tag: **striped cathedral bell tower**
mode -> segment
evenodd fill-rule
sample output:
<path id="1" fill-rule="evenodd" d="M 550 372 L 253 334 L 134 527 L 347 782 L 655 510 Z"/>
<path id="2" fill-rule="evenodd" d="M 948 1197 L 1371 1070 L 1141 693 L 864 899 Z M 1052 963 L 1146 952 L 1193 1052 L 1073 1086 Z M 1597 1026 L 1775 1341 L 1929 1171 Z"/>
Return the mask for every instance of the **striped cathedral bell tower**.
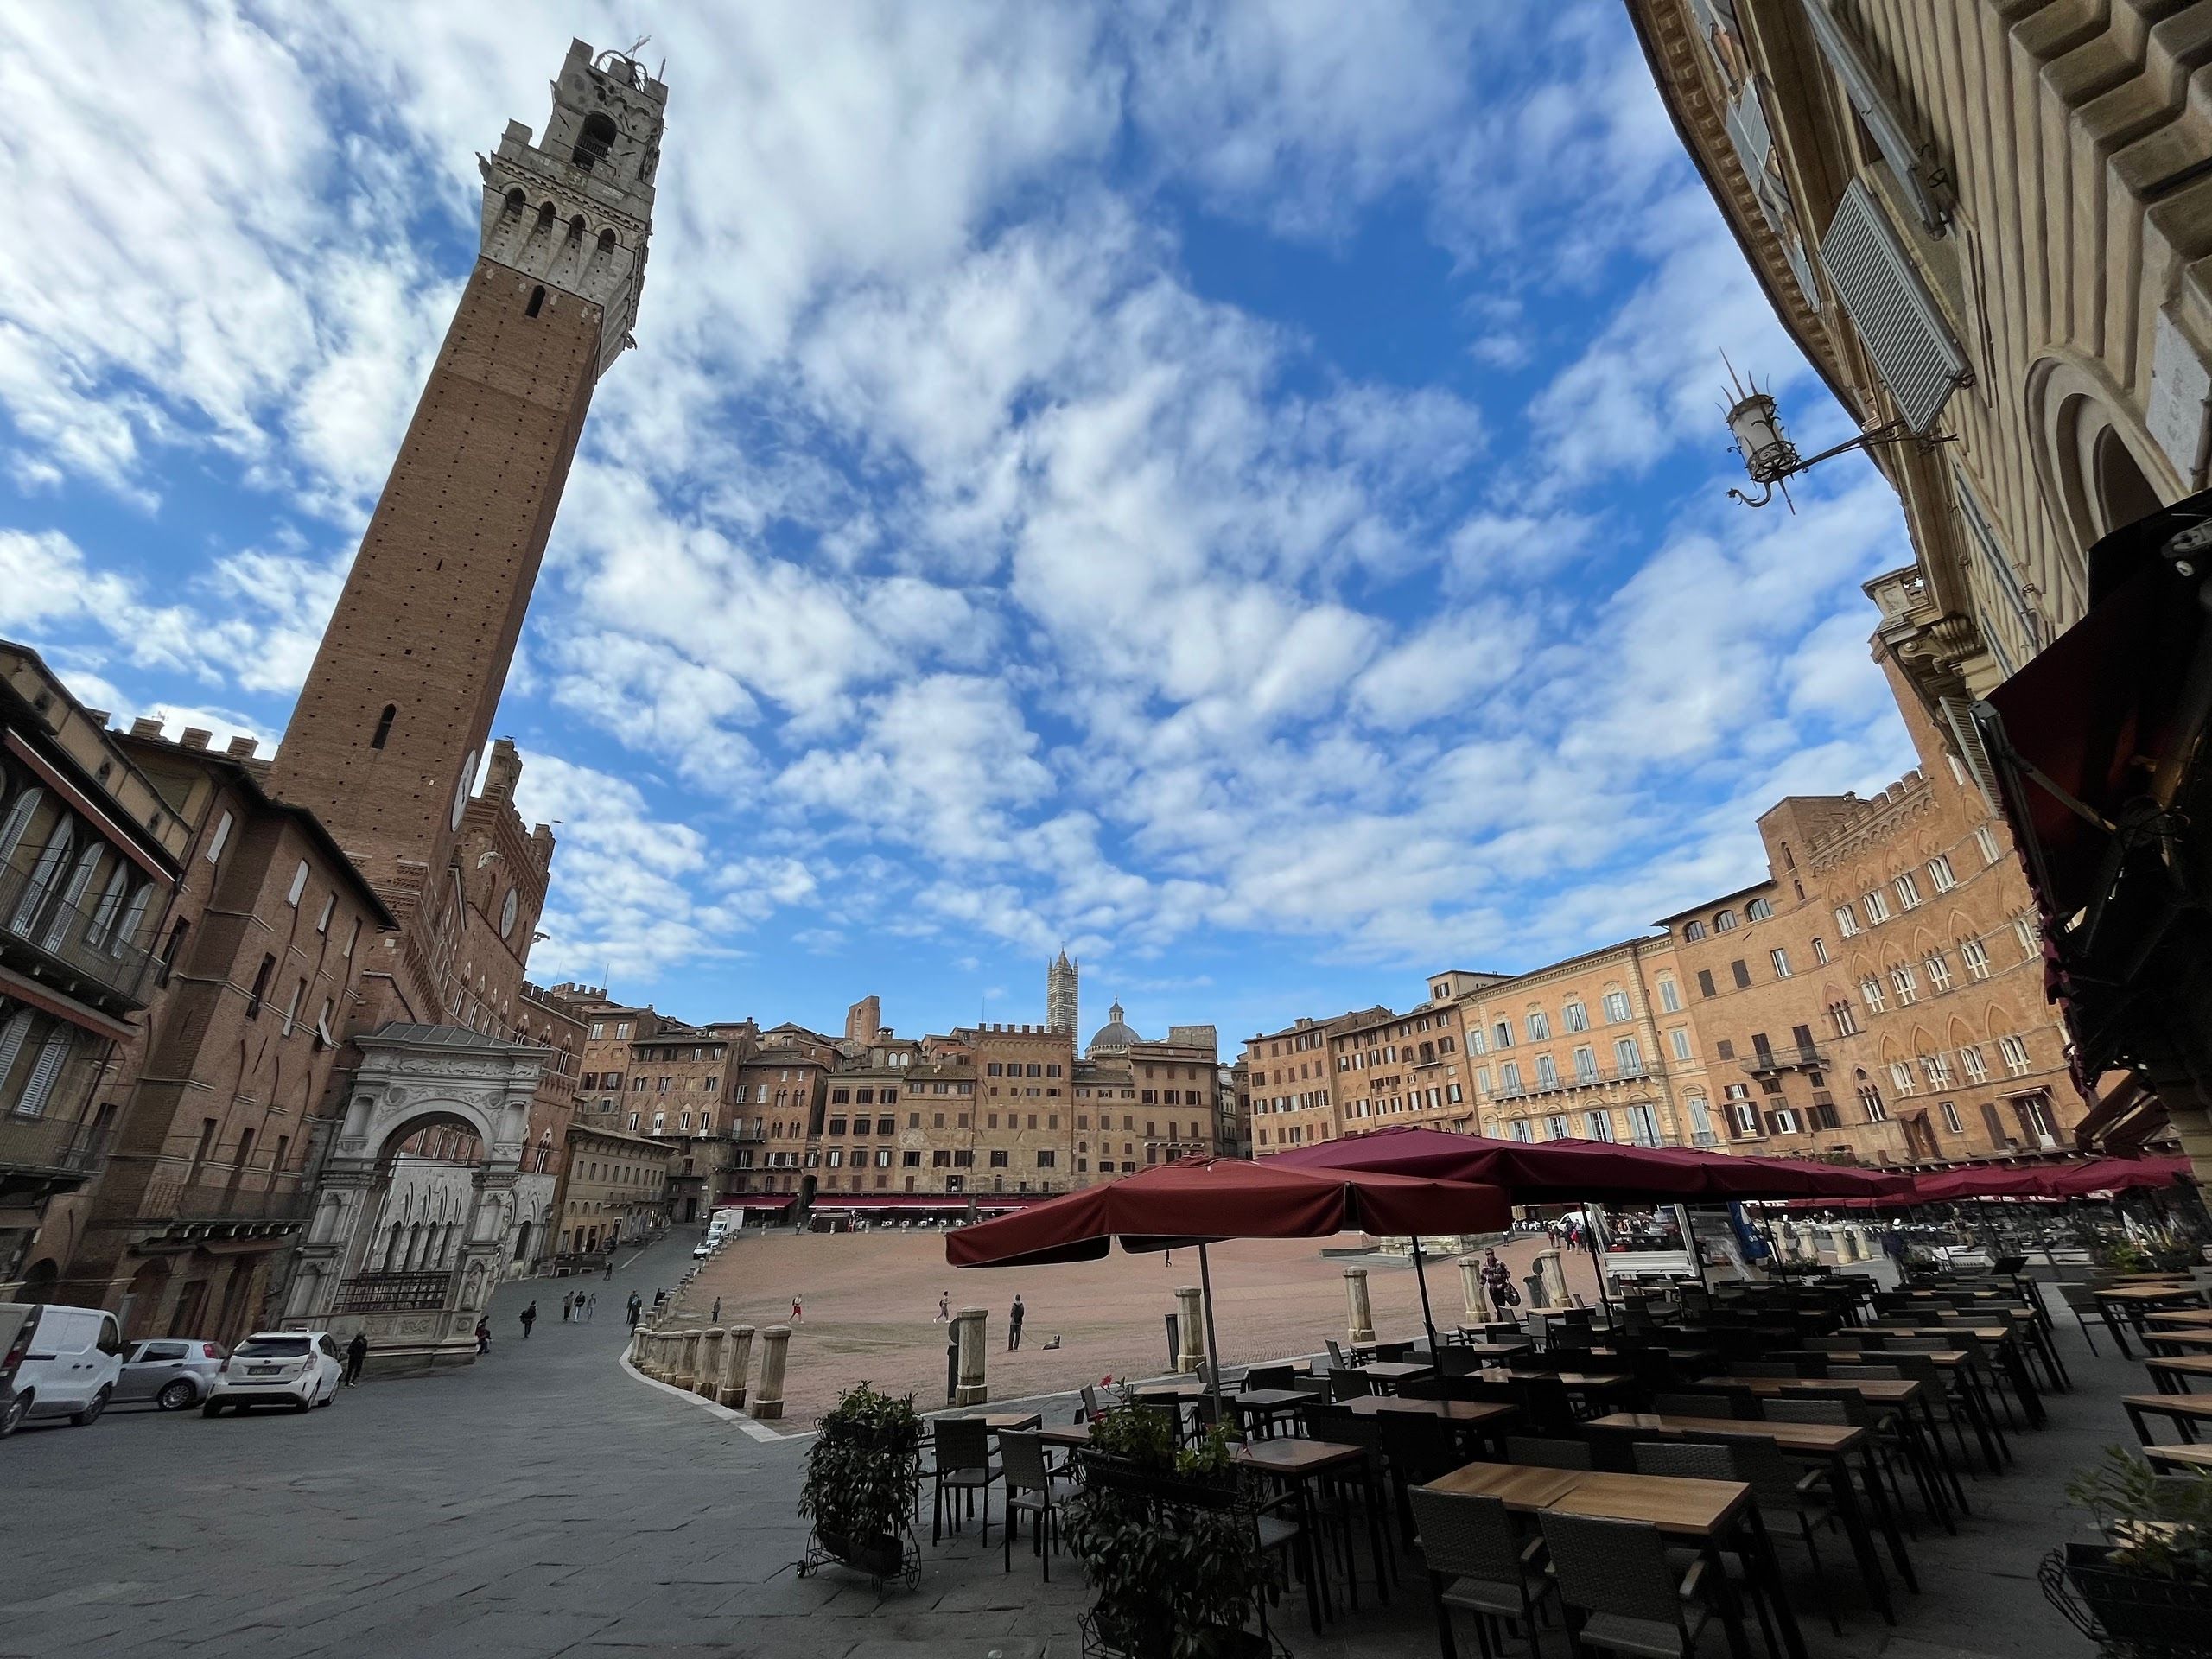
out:
<path id="1" fill-rule="evenodd" d="M 269 785 L 282 800 L 315 810 L 403 921 L 388 1014 L 436 1021 L 435 975 L 450 912 L 441 890 L 596 380 L 629 344 L 645 266 L 667 92 L 634 60 L 573 41 L 563 67 L 543 139 L 511 121 L 493 156 L 478 158 L 484 185 L 480 253 L 273 763 Z"/>

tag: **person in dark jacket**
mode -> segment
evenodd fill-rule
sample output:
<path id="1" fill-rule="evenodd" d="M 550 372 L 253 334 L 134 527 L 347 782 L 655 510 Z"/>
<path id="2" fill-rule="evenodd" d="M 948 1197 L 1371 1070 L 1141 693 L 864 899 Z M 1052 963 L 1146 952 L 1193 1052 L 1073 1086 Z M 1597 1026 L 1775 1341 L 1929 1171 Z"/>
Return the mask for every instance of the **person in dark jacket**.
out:
<path id="1" fill-rule="evenodd" d="M 346 1386 L 353 1386 L 359 1382 L 369 1349 L 369 1344 L 365 1334 L 357 1332 L 348 1344 L 346 1351 L 346 1363 L 343 1381 Z"/>
<path id="2" fill-rule="evenodd" d="M 1009 1314 L 1008 1339 L 1008 1351 L 1019 1350 L 1026 1310 L 1020 1296 L 1018 1293 L 1014 1300 Z"/>
<path id="3" fill-rule="evenodd" d="M 534 1300 L 523 1311 L 519 1317 L 524 1338 L 528 1339 L 537 1315 Z"/>

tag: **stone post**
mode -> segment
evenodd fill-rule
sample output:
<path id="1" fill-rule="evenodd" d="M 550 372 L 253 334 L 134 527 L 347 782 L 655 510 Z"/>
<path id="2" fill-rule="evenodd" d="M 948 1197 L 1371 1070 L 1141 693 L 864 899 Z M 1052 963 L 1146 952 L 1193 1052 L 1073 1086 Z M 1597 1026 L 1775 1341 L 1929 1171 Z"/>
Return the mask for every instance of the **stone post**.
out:
<path id="1" fill-rule="evenodd" d="M 1376 1338 L 1370 1308 L 1366 1268 L 1358 1267 L 1348 1267 L 1342 1270 L 1349 1300 L 1348 1341 L 1354 1344 L 1372 1343 Z"/>
<path id="2" fill-rule="evenodd" d="M 673 1350 L 676 1339 L 667 1332 L 657 1332 L 654 1340 L 653 1361 L 649 1372 L 656 1380 L 665 1382 L 671 1380 L 673 1371 Z"/>
<path id="3" fill-rule="evenodd" d="M 779 1325 L 768 1327 L 761 1335 L 763 1351 L 760 1389 L 750 1411 L 754 1419 L 765 1421 L 781 1418 L 783 1412 L 783 1393 L 788 1345 L 791 1333 L 790 1326 Z"/>
<path id="4" fill-rule="evenodd" d="M 633 1368 L 638 1366 L 642 1356 L 644 1332 L 637 1327 L 631 1327 L 627 1353 L 628 1361 Z"/>
<path id="5" fill-rule="evenodd" d="M 677 1352 L 674 1379 L 675 1385 L 689 1392 L 695 1383 L 701 1332 L 695 1329 L 683 1333 L 677 1341 Z"/>
<path id="6" fill-rule="evenodd" d="M 725 1333 L 721 1327 L 710 1327 L 703 1332 L 701 1339 L 694 1389 L 696 1394 L 711 1401 L 718 1398 L 721 1379 L 721 1358 Z"/>
<path id="7" fill-rule="evenodd" d="M 1536 1272 L 1542 1283 L 1546 1297 L 1545 1306 L 1565 1308 L 1572 1306 L 1567 1291 L 1561 1252 L 1555 1249 L 1538 1251 L 1535 1258 Z"/>
<path id="8" fill-rule="evenodd" d="M 724 1351 L 718 1402 L 724 1406 L 741 1409 L 745 1405 L 751 1352 L 754 1337 L 754 1326 L 741 1325 L 728 1329 Z"/>
<path id="9" fill-rule="evenodd" d="M 1840 1260 L 1844 1262 L 1854 1262 L 1861 1259 L 1861 1243 L 1857 1230 L 1847 1225 L 1838 1227 L 1836 1233 Z"/>
<path id="10" fill-rule="evenodd" d="M 986 1377 L 986 1311 L 979 1306 L 961 1309 L 953 1317 L 954 1335 L 958 1349 L 958 1379 L 953 1403 L 959 1407 L 981 1403 L 988 1398 Z"/>
<path id="11" fill-rule="evenodd" d="M 1468 1324 L 1486 1324 L 1491 1322 L 1495 1316 L 1488 1296 L 1480 1281 L 1481 1259 L 1472 1255 L 1463 1255 L 1456 1259 L 1461 1279 L 1466 1317 Z"/>
<path id="12" fill-rule="evenodd" d="M 1206 1357 L 1202 1292 L 1198 1287 L 1179 1287 L 1174 1292 L 1178 1305 L 1178 1352 L 1176 1368 L 1180 1374 L 1194 1373 Z"/>

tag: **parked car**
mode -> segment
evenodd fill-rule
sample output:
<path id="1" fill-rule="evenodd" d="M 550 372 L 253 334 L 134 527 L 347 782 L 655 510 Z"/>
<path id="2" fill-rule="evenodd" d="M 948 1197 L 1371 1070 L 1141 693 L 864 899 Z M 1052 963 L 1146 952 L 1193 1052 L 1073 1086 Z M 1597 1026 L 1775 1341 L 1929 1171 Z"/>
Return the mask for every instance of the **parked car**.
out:
<path id="1" fill-rule="evenodd" d="M 170 1338 L 142 1341 L 133 1344 L 124 1356 L 114 1398 L 117 1402 L 151 1401 L 162 1410 L 181 1409 L 200 1402 L 211 1392 L 225 1354 L 220 1344 L 202 1339 Z"/>
<path id="2" fill-rule="evenodd" d="M 34 1417 L 67 1416 L 79 1427 L 96 1421 L 115 1395 L 124 1347 L 114 1314 L 105 1310 L 43 1303 L 0 1303 L 0 1437 Z"/>
<path id="3" fill-rule="evenodd" d="M 316 1405 L 328 1406 L 334 1401 L 342 1382 L 343 1363 L 340 1349 L 327 1332 L 260 1332 L 244 1338 L 221 1363 L 202 1408 L 203 1415 L 213 1418 L 228 1408 L 242 1413 L 256 1404 L 283 1404 L 302 1413 Z"/>

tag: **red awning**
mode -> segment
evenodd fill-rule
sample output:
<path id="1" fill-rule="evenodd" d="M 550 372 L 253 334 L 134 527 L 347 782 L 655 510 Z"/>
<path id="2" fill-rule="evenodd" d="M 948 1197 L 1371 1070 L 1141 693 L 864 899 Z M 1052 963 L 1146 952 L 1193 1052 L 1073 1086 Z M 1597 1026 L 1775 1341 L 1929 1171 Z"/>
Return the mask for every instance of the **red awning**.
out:
<path id="1" fill-rule="evenodd" d="M 1510 1201 L 1497 1189 L 1439 1180 L 1349 1172 L 1309 1172 L 1230 1159 L 1195 1157 L 1154 1167 L 1100 1186 L 1066 1195 L 946 1235 L 947 1259 L 955 1267 L 1031 1265 L 1099 1259 L 1118 1237 L 1126 1250 L 1150 1251 L 1241 1237 L 1322 1237 L 1354 1230 L 1389 1236 L 1502 1230 L 1510 1221 Z"/>
<path id="2" fill-rule="evenodd" d="M 2049 1182 L 2055 1171 L 2048 1166 L 2014 1166 L 1991 1165 L 1961 1167 L 1919 1175 L 1914 1179 L 1911 1197 L 1915 1203 L 1949 1202 L 1978 1198 L 2050 1198 Z"/>
<path id="3" fill-rule="evenodd" d="M 1567 1139 L 1528 1142 L 1468 1135 L 1429 1128 L 1405 1127 L 1359 1134 L 1273 1155 L 1262 1164 L 1314 1172 L 1363 1170 L 1416 1175 L 1503 1187 L 1516 1202 L 1563 1201 L 1650 1202 L 1799 1197 L 1874 1197 L 1909 1190 L 1909 1177 L 1830 1164 Z"/>
<path id="4" fill-rule="evenodd" d="M 2081 1164 L 2045 1169 L 2047 1190 L 2056 1197 L 2083 1196 L 2097 1192 L 2163 1189 L 2193 1177 L 2192 1165 L 2185 1157 L 2139 1159 L 2101 1159 Z"/>

